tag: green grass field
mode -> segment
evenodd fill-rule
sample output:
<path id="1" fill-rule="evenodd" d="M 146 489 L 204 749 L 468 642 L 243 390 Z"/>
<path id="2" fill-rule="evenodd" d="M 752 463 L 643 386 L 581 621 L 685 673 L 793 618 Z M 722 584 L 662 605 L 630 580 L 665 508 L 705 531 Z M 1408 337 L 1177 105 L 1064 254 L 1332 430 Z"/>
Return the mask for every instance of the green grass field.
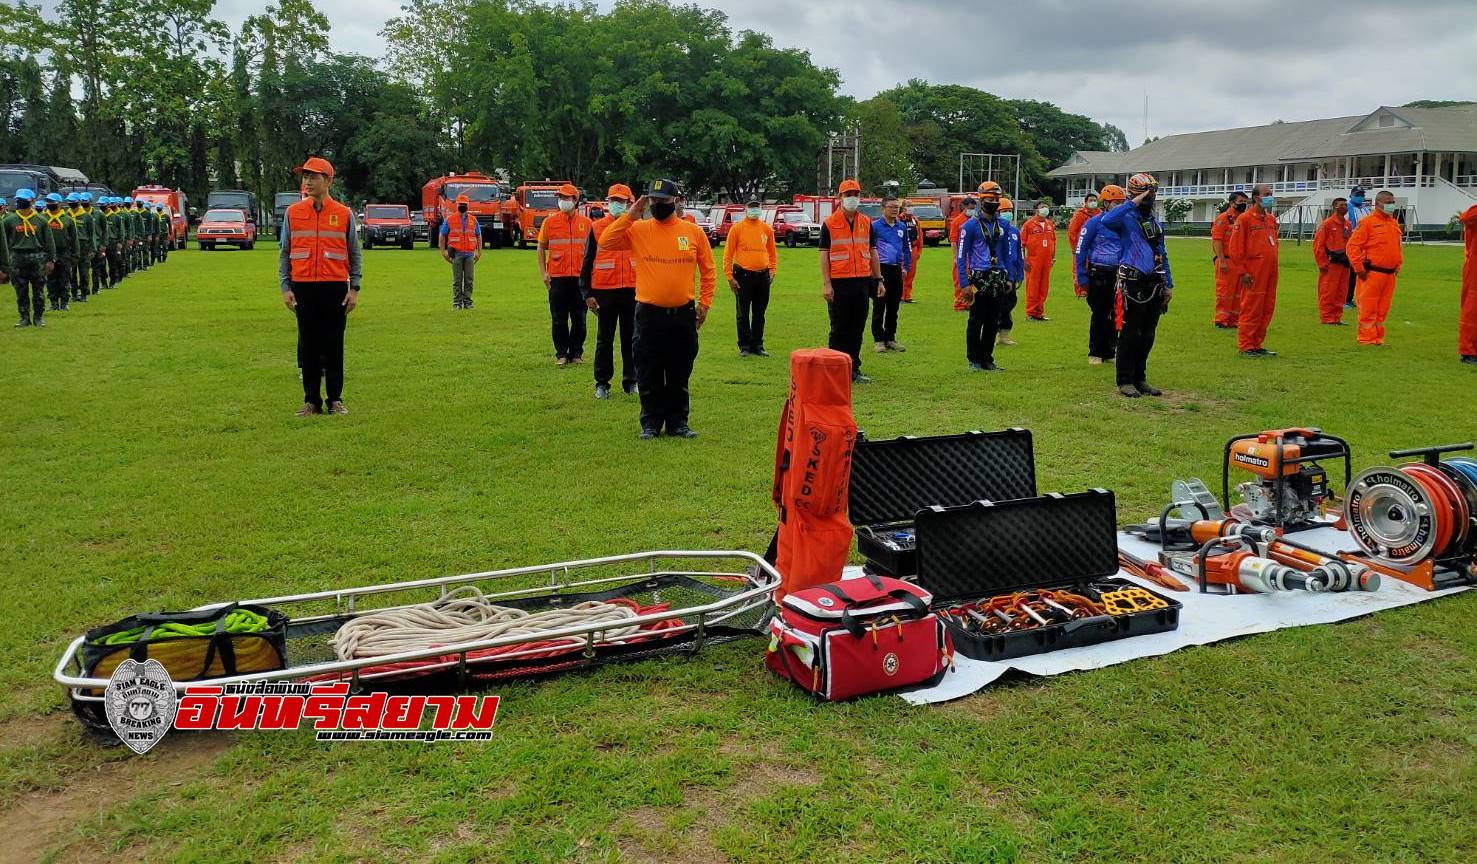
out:
<path id="1" fill-rule="evenodd" d="M 309 734 L 173 735 L 143 758 L 84 742 L 49 672 L 65 643 L 84 630 L 135 611 L 658 548 L 765 548 L 775 519 L 768 497 L 775 425 L 787 383 L 786 352 L 827 338 L 814 250 L 782 250 L 765 360 L 736 356 L 731 294 L 721 287 L 692 380 L 694 441 L 639 441 L 635 397 L 593 401 L 590 366 L 555 368 L 533 252 L 502 250 L 483 257 L 473 313 L 451 312 L 448 268 L 427 250 L 367 252 L 363 296 L 348 329 L 348 418 L 300 418 L 293 321 L 278 300 L 275 247 L 245 253 L 188 251 L 36 330 L 0 333 L 4 625 L 0 634 L 0 807 L 8 826 L 0 860 L 298 861 L 1183 862 L 1471 861 L 1477 858 L 1477 595 L 1450 598 L 1343 624 L 1285 631 L 1054 679 L 1011 679 L 954 704 L 918 709 L 891 697 L 820 706 L 763 671 L 758 638 L 666 659 L 496 688 L 503 700 L 494 742 L 464 745 L 317 744 Z M 1460 248 L 1411 247 L 1382 349 L 1356 349 L 1353 329 L 1318 325 L 1310 248 L 1286 246 L 1270 361 L 1237 358 L 1232 333 L 1212 329 L 1209 247 L 1203 240 L 1170 241 L 1179 287 L 1149 367 L 1165 398 L 1125 401 L 1112 390 L 1112 367 L 1086 365 L 1086 307 L 1071 296 L 1066 259 L 1057 266 L 1047 324 L 1020 323 L 1000 376 L 965 371 L 962 316 L 951 311 L 946 249 L 929 249 L 898 335 L 908 352 L 864 358 L 875 383 L 856 390 L 855 418 L 872 438 L 1023 426 L 1033 430 L 1042 490 L 1114 489 L 1125 523 L 1159 507 L 1174 476 L 1214 477 L 1227 435 L 1291 424 L 1315 424 L 1354 443 L 1356 468 L 1382 462 L 1387 449 L 1474 438 L 1477 371 L 1455 362 Z"/>

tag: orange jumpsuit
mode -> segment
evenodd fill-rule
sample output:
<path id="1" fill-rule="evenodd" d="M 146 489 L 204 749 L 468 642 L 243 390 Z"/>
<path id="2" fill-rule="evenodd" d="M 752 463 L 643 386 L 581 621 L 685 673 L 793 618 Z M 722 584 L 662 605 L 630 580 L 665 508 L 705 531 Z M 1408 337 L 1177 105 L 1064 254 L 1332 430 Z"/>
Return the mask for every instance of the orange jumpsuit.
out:
<path id="1" fill-rule="evenodd" d="M 913 230 L 913 234 L 910 266 L 904 278 L 904 288 L 902 302 L 912 302 L 912 292 L 913 284 L 924 243 L 922 228 L 915 218 L 910 215 L 908 219 Z"/>
<path id="2" fill-rule="evenodd" d="M 1255 209 L 1249 209 L 1236 217 L 1227 247 L 1235 271 L 1243 277 L 1238 319 L 1238 347 L 1242 352 L 1261 349 L 1275 308 L 1278 274 L 1278 222 L 1273 214 Z M 1244 276 L 1250 276 L 1251 284 L 1246 284 Z"/>
<path id="3" fill-rule="evenodd" d="M 1080 237 L 1086 221 L 1101 211 L 1080 207 L 1073 214 L 1069 221 L 1067 232 L 1071 253 L 1075 255 Z M 1074 285 L 1074 291 L 1078 297 L 1086 297 L 1086 285 Z"/>
<path id="4" fill-rule="evenodd" d="M 1460 214 L 1459 219 L 1464 226 L 1465 258 L 1463 270 L 1459 330 L 1459 353 L 1464 356 L 1477 356 L 1477 204 Z"/>
<path id="5" fill-rule="evenodd" d="M 1212 242 L 1221 241 L 1222 249 L 1227 253 L 1224 260 L 1213 258 L 1215 297 L 1215 310 L 1214 321 L 1216 325 L 1235 327 L 1239 323 L 1240 275 L 1229 259 L 1229 238 L 1238 212 L 1230 206 L 1214 220 L 1210 235 Z"/>
<path id="6" fill-rule="evenodd" d="M 947 224 L 947 235 L 951 250 L 951 263 L 957 258 L 957 248 L 961 231 L 963 226 L 969 217 L 961 210 L 950 218 Z M 967 311 L 969 306 L 964 303 L 960 285 L 958 279 L 958 267 L 951 265 L 950 269 L 954 292 L 954 311 Z"/>
<path id="7" fill-rule="evenodd" d="M 1033 216 L 1020 226 L 1021 244 L 1027 267 L 1025 274 L 1026 292 L 1026 313 L 1029 318 L 1041 319 L 1045 317 L 1044 305 L 1049 292 L 1051 270 L 1054 264 L 1057 240 L 1055 224 L 1048 218 Z"/>
<path id="8" fill-rule="evenodd" d="M 1318 301 L 1320 321 L 1325 324 L 1340 323 L 1347 294 L 1349 267 L 1332 259 L 1331 253 L 1344 253 L 1352 230 L 1345 216 L 1335 214 L 1330 216 L 1321 223 L 1313 239 L 1313 252 L 1316 265 L 1321 270 L 1318 281 Z"/>
<path id="9" fill-rule="evenodd" d="M 1347 255 L 1358 278 L 1356 284 L 1356 302 L 1358 309 L 1358 343 L 1362 345 L 1382 345 L 1385 333 L 1384 323 L 1388 314 L 1396 283 L 1396 276 L 1403 262 L 1401 243 L 1402 232 L 1397 219 L 1377 209 L 1361 219 L 1347 242 Z"/>

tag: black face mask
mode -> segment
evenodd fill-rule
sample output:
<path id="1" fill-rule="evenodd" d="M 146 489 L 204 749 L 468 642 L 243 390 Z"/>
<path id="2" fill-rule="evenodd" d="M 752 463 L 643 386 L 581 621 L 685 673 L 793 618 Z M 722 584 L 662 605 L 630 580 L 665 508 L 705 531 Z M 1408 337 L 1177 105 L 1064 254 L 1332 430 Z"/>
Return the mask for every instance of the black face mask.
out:
<path id="1" fill-rule="evenodd" d="M 658 220 L 664 220 L 671 217 L 675 213 L 676 205 L 672 202 L 657 202 L 653 201 L 651 205 L 651 211 L 654 218 Z"/>
<path id="2" fill-rule="evenodd" d="M 457 205 L 457 209 L 459 213 L 466 213 L 468 209 L 467 205 L 463 204 Z"/>
<path id="3" fill-rule="evenodd" d="M 1241 201 L 1232 205 L 1234 210 L 1238 213 L 1244 212 L 1248 206 L 1248 201 Z"/>
<path id="4" fill-rule="evenodd" d="M 997 211 L 999 206 L 998 203 L 992 202 L 981 202 L 980 207 L 984 213 L 994 215 Z"/>

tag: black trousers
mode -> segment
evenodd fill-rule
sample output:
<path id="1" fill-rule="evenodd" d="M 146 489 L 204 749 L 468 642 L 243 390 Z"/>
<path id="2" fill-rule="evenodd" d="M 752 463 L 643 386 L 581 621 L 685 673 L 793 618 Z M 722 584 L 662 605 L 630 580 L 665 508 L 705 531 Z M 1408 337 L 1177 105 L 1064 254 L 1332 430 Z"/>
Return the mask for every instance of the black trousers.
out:
<path id="1" fill-rule="evenodd" d="M 636 383 L 636 371 L 632 356 L 632 349 L 636 304 L 634 287 L 596 290 L 591 293 L 598 305 L 597 315 L 597 331 L 594 364 L 594 378 L 597 385 L 609 386 L 614 374 L 614 341 L 619 328 L 621 355 L 622 387 L 627 390 Z"/>
<path id="2" fill-rule="evenodd" d="M 869 295 L 875 293 L 872 277 L 832 279 L 834 297 L 829 306 L 830 329 L 828 347 L 851 356 L 853 364 L 852 371 L 854 376 L 861 373 L 862 363 L 860 353 L 867 317 Z"/>
<path id="3" fill-rule="evenodd" d="M 305 402 L 322 407 L 326 398 L 329 403 L 340 400 L 344 381 L 344 336 L 346 324 L 346 312 L 343 305 L 347 291 L 347 283 L 294 283 L 292 287 L 296 300 L 296 314 L 298 325 L 298 363 L 301 368 Z M 320 395 L 320 381 L 327 392 Z"/>
<path id="4" fill-rule="evenodd" d="M 106 254 L 95 254 L 90 264 L 92 272 L 91 294 L 96 295 L 100 289 L 108 285 L 107 268 L 107 259 Z"/>
<path id="5" fill-rule="evenodd" d="M 1157 325 L 1165 307 L 1161 280 L 1158 276 L 1124 282 L 1124 324 L 1119 338 L 1116 379 L 1118 385 L 1134 385 L 1145 381 L 1147 358 L 1154 344 Z"/>
<path id="6" fill-rule="evenodd" d="M 1357 280 L 1357 274 L 1351 265 L 1348 272 L 1348 287 L 1346 305 L 1352 305 L 1356 303 L 1355 295 Z"/>
<path id="7" fill-rule="evenodd" d="M 1092 265 L 1089 269 L 1087 295 L 1087 302 L 1091 311 L 1089 330 L 1089 356 L 1110 360 L 1114 358 L 1118 343 L 1118 334 L 1116 326 L 1116 268 Z"/>
<path id="8" fill-rule="evenodd" d="M 65 305 L 72 296 L 72 284 L 75 267 L 75 262 L 71 256 L 57 258 L 54 267 L 48 278 L 48 294 L 52 301 Z"/>
<path id="9" fill-rule="evenodd" d="M 735 266 L 733 270 L 738 289 L 737 298 L 737 334 L 738 348 L 742 351 L 757 351 L 764 348 L 765 317 L 770 298 L 771 278 L 768 270 L 752 271 Z"/>
<path id="10" fill-rule="evenodd" d="M 900 265 L 881 264 L 880 267 L 885 295 L 879 298 L 872 292 L 871 334 L 875 343 L 895 342 L 898 322 L 898 314 L 904 287 L 904 275 Z"/>
<path id="11" fill-rule="evenodd" d="M 639 302 L 636 307 L 633 351 L 635 360 L 641 405 L 640 422 L 643 429 L 672 431 L 687 425 L 690 406 L 688 383 L 699 347 L 695 308 L 692 303 L 670 309 Z"/>
<path id="12" fill-rule="evenodd" d="M 89 285 L 91 269 L 91 252 L 84 250 L 73 262 L 72 287 L 72 299 L 84 298 L 90 295 Z"/>
<path id="13" fill-rule="evenodd" d="M 1010 332 L 1013 328 L 1013 319 L 1011 313 L 1018 303 L 1018 295 L 1017 284 L 1012 283 L 1010 290 L 1000 299 L 997 329 L 1001 332 Z"/>
<path id="14" fill-rule="evenodd" d="M 9 278 L 15 293 L 19 318 L 30 321 L 43 321 L 46 308 L 46 276 L 44 268 L 45 260 L 43 253 L 35 252 L 12 252 L 9 270 Z"/>
<path id="15" fill-rule="evenodd" d="M 108 274 L 108 285 L 112 287 L 117 286 L 125 275 L 122 250 L 111 248 L 106 253 L 106 258 Z"/>
<path id="16" fill-rule="evenodd" d="M 580 290 L 578 277 L 551 277 L 549 292 L 549 302 L 552 321 L 552 336 L 556 357 L 574 358 L 582 357 L 586 338 L 586 318 L 587 308 Z"/>
<path id="17" fill-rule="evenodd" d="M 966 334 L 966 353 L 968 362 L 981 365 L 993 364 L 993 354 L 999 322 L 1006 299 L 1006 295 L 992 296 L 987 291 L 978 291 L 969 310 Z"/>

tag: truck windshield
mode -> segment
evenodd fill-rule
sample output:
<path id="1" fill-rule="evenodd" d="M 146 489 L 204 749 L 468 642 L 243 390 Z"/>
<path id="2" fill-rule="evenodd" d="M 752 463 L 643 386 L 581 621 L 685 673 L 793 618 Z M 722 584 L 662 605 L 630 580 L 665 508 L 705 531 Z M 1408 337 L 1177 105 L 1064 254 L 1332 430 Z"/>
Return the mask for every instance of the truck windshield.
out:
<path id="1" fill-rule="evenodd" d="M 238 210 L 232 209 L 225 209 L 221 210 L 212 210 L 207 212 L 201 220 L 205 223 L 238 223 L 243 221 L 242 213 Z"/>
<path id="2" fill-rule="evenodd" d="M 211 192 L 207 199 L 207 209 L 226 208 L 234 208 L 249 216 L 253 216 L 253 205 L 250 193 L 242 192 Z"/>
<path id="3" fill-rule="evenodd" d="M 557 210 L 557 200 L 555 191 L 551 189 L 526 190 L 524 206 L 530 209 L 541 210 Z"/>
<path id="4" fill-rule="evenodd" d="M 289 206 L 299 201 L 302 197 L 301 193 L 297 192 L 280 192 L 275 194 L 274 199 L 274 208 L 280 208 Z"/>
<path id="5" fill-rule="evenodd" d="M 501 200 L 500 188 L 496 184 L 488 183 L 473 184 L 469 183 L 457 183 L 444 186 L 444 196 L 453 202 L 459 195 L 466 195 L 471 203 L 492 203 Z"/>
<path id="6" fill-rule="evenodd" d="M 787 224 L 804 224 L 809 222 L 809 218 L 803 213 L 794 211 L 787 211 L 779 214 L 780 218 Z"/>
<path id="7" fill-rule="evenodd" d="M 25 172 L 11 171 L 0 171 L 0 196 L 8 200 L 13 198 L 16 191 L 22 188 L 31 188 L 36 192 L 34 175 Z"/>
<path id="8" fill-rule="evenodd" d="M 408 209 L 404 206 L 373 205 L 366 208 L 366 219 L 408 219 Z"/>
<path id="9" fill-rule="evenodd" d="M 862 203 L 859 207 L 859 212 L 868 218 L 874 220 L 882 216 L 882 203 Z"/>
<path id="10" fill-rule="evenodd" d="M 941 220 L 944 218 L 940 208 L 934 205 L 910 205 L 909 209 L 917 219 L 934 221 L 935 220 Z"/>

